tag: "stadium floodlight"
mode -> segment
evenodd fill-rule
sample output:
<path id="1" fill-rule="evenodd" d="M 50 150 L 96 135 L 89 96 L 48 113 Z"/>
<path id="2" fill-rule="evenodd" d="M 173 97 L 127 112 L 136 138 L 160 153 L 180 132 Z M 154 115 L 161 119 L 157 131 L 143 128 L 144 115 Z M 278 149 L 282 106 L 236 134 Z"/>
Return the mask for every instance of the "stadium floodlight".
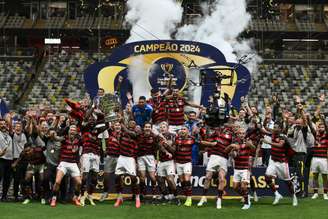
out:
<path id="1" fill-rule="evenodd" d="M 45 38 L 44 41 L 45 44 L 48 45 L 56 45 L 61 44 L 61 39 L 59 38 Z"/>

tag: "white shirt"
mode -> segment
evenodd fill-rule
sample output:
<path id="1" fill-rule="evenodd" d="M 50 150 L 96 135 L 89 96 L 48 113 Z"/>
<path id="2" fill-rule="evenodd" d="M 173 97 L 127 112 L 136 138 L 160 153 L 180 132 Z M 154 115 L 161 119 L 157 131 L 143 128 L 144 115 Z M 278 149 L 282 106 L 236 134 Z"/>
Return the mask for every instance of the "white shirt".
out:
<path id="1" fill-rule="evenodd" d="M 14 132 L 13 139 L 13 158 L 15 159 L 19 158 L 20 155 L 23 150 L 26 143 L 27 143 L 27 139 L 24 133 L 22 133 L 19 135 L 18 135 L 15 133 Z"/>
<path id="2" fill-rule="evenodd" d="M 12 137 L 8 134 L 10 133 L 2 132 L 0 130 L 0 149 L 3 150 L 6 148 L 7 148 L 5 153 L 1 158 L 8 160 L 13 160 L 13 146 Z"/>
<path id="3" fill-rule="evenodd" d="M 271 145 L 266 143 L 262 143 L 261 148 L 264 149 L 271 149 Z M 274 121 L 272 120 L 268 123 L 267 127 L 270 129 L 273 129 L 274 127 Z M 271 142 L 272 138 L 271 136 L 267 135 L 265 135 L 264 138 L 266 141 Z"/>

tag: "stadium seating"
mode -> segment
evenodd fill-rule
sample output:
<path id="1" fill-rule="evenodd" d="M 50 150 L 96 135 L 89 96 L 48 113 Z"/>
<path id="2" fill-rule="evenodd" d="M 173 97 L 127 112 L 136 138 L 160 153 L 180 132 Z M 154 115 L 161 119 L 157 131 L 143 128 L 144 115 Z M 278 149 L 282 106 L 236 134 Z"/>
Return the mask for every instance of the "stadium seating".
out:
<path id="1" fill-rule="evenodd" d="M 62 28 L 64 25 L 66 19 L 65 15 L 64 17 L 50 17 L 50 18 L 46 20 L 45 24 L 45 28 L 56 29 Z"/>
<path id="2" fill-rule="evenodd" d="M 111 17 L 107 17 L 99 16 L 100 17 L 96 17 L 95 20 L 94 25 L 92 25 L 98 29 L 110 29 L 111 27 Z"/>
<path id="3" fill-rule="evenodd" d="M 86 52 L 79 51 L 68 54 L 66 53 L 62 53 L 55 55 L 48 56 L 45 64 L 44 69 L 35 83 L 33 88 L 31 92 L 28 97 L 27 104 L 25 105 L 29 106 L 34 105 L 40 103 L 47 103 L 52 105 L 57 109 L 61 108 L 63 103 L 62 100 L 66 97 L 74 99 L 79 99 L 84 97 L 85 93 L 83 77 L 84 70 L 88 67 L 87 66 L 94 62 L 105 58 L 105 55 L 102 53 L 96 53 L 90 54 Z"/>
<path id="4" fill-rule="evenodd" d="M 8 16 L 4 13 L 1 13 L 0 16 L 0 27 L 1 29 L 4 25 L 6 21 L 7 17 Z"/>
<path id="5" fill-rule="evenodd" d="M 33 72 L 31 68 L 32 68 L 32 61 L 9 61 L 5 60 L 7 61 L 1 61 L 0 64 L 0 95 L 1 97 L 5 97 L 9 103 L 13 103 L 17 98 L 21 91 L 27 79 L 31 77 Z"/>
<path id="6" fill-rule="evenodd" d="M 6 21 L 4 25 L 4 28 L 12 29 L 15 28 L 22 28 L 25 20 L 26 19 L 25 17 L 17 16 L 9 16 Z"/>
<path id="7" fill-rule="evenodd" d="M 256 31 L 286 31 L 287 29 L 287 24 L 279 21 L 273 20 L 256 19 L 252 19 L 250 23 L 250 29 Z"/>
<path id="8" fill-rule="evenodd" d="M 67 27 L 67 28 L 72 29 L 87 29 L 92 27 L 94 18 L 90 15 L 88 15 L 81 17 L 77 17 L 77 18 L 71 21 Z"/>
<path id="9" fill-rule="evenodd" d="M 308 31 L 312 32 L 316 31 L 315 23 L 310 22 L 298 21 L 296 18 L 295 22 L 297 27 L 299 31 Z"/>
<path id="10" fill-rule="evenodd" d="M 253 78 L 252 85 L 249 96 L 252 103 L 258 103 L 261 110 L 264 109 L 264 98 L 268 98 L 273 94 L 278 94 L 284 106 L 290 109 L 293 103 L 292 99 L 293 95 L 300 95 L 303 100 L 305 100 L 307 105 L 310 106 L 317 103 L 318 94 L 324 93 L 328 96 L 328 83 L 326 79 L 326 73 L 328 70 L 328 65 L 295 65 L 265 64 L 261 64 L 258 72 L 252 75 Z M 308 108 L 309 111 L 313 111 L 315 108 Z M 328 112 L 326 107 L 323 111 Z"/>

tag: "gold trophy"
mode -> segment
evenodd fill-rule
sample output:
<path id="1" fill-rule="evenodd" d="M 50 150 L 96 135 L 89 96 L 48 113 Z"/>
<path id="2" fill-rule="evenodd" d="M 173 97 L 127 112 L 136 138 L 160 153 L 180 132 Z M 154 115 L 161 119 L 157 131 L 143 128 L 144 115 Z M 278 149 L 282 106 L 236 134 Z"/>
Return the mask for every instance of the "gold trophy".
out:
<path id="1" fill-rule="evenodd" d="M 158 82 L 159 85 L 164 86 L 168 86 L 169 84 L 170 79 L 172 78 L 172 85 L 176 85 L 177 77 L 176 79 L 172 73 L 172 70 L 174 66 L 173 64 L 166 63 L 164 64 L 160 64 L 161 68 L 164 72 L 163 78 L 158 78 L 157 82 Z"/>

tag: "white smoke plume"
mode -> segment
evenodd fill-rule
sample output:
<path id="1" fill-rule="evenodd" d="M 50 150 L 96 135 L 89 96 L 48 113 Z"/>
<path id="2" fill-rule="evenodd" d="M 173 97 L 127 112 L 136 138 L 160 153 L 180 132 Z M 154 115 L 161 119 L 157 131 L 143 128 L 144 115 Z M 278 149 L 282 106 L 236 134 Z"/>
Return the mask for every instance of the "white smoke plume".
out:
<path id="1" fill-rule="evenodd" d="M 193 84 L 189 84 L 188 91 L 188 93 L 189 101 L 194 103 L 199 104 L 201 103 L 201 98 L 202 88 L 201 86 L 197 86 Z M 194 68 L 190 68 L 189 71 L 189 77 L 188 79 L 192 81 L 192 82 L 196 84 L 200 84 L 200 73 L 199 69 Z M 194 110 L 196 109 L 191 109 Z"/>
<path id="2" fill-rule="evenodd" d="M 176 29 L 177 24 L 181 22 L 183 11 L 181 5 L 174 0 L 127 0 L 128 11 L 125 20 L 127 24 L 131 25 L 130 37 L 126 42 L 132 42 L 144 40 L 156 40 L 160 39 L 162 40 L 171 39 L 171 35 Z"/>
<path id="3" fill-rule="evenodd" d="M 137 56 L 139 57 L 134 57 L 130 65 L 129 64 L 128 72 L 129 70 L 128 77 L 129 81 L 132 83 L 133 91 L 133 97 L 134 101 L 137 101 L 140 96 L 144 96 L 147 98 L 151 97 L 150 96 L 150 92 L 151 88 L 149 83 L 148 82 L 148 70 L 146 66 L 145 64 L 144 66 L 144 57 L 142 56 Z"/>
<path id="4" fill-rule="evenodd" d="M 131 26 L 130 36 L 126 42 L 127 43 L 146 40 L 159 40 L 157 39 L 166 40 L 171 39 L 171 35 L 176 29 L 182 18 L 183 10 L 180 4 L 173 0 L 127 0 L 128 11 L 124 21 Z M 133 87 L 133 96 L 135 101 L 141 95 L 149 97 L 151 87 L 150 86 L 148 80 L 148 73 L 149 69 L 144 68 L 148 65 L 146 60 L 140 56 L 133 61 L 133 62 L 129 67 L 128 77 Z"/>
<path id="5" fill-rule="evenodd" d="M 239 57 L 249 54 L 256 54 L 255 50 L 253 49 L 252 40 L 239 40 L 238 37 L 247 27 L 251 18 L 250 14 L 246 10 L 246 0 L 216 0 L 211 6 L 203 7 L 204 16 L 194 24 L 181 26 L 178 31 L 176 37 L 177 39 L 186 40 L 193 40 L 209 44 L 219 49 L 225 56 L 228 62 L 236 62 Z M 246 64 L 251 73 L 257 69 L 257 65 L 261 59 L 256 55 L 255 55 L 251 61 Z"/>

